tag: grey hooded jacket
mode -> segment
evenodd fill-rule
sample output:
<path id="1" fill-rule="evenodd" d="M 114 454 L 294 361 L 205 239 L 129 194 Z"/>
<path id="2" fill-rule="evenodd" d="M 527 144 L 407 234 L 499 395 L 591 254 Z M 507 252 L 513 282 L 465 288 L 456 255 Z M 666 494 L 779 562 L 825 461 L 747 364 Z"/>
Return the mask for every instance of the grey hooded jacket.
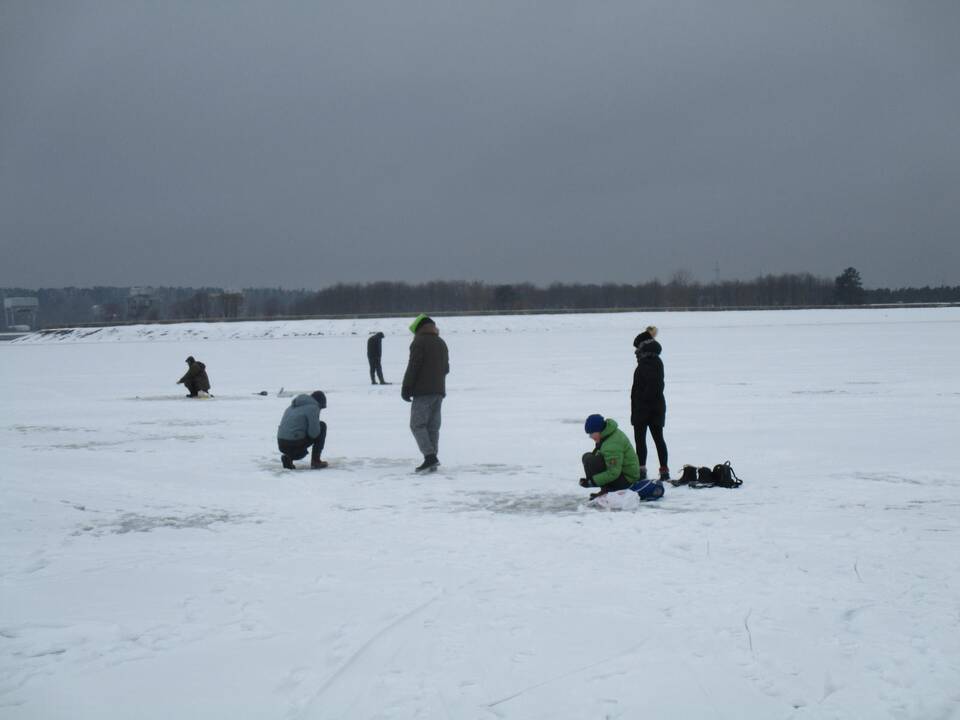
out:
<path id="1" fill-rule="evenodd" d="M 306 438 L 317 438 L 320 433 L 320 407 L 314 398 L 306 394 L 297 395 L 292 401 L 291 404 L 285 411 L 278 427 L 277 436 L 278 440 L 302 440 Z"/>

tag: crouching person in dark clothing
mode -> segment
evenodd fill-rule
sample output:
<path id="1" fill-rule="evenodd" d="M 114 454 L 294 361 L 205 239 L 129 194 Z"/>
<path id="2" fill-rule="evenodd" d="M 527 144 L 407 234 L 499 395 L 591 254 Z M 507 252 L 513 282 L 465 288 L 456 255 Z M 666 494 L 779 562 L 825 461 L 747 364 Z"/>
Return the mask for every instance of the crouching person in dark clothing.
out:
<path id="1" fill-rule="evenodd" d="M 183 384 L 189 392 L 189 397 L 199 397 L 201 392 L 208 394 L 211 386 L 209 379 L 205 369 L 205 364 L 195 360 L 193 356 L 190 356 L 185 360 L 188 365 L 188 370 L 177 382 L 177 384 Z"/>
<path id="2" fill-rule="evenodd" d="M 306 456 L 311 447 L 311 469 L 321 469 L 327 467 L 327 463 L 320 458 L 324 446 L 327 428 L 326 424 L 319 419 L 321 409 L 327 407 L 324 392 L 316 391 L 309 395 L 303 394 L 296 396 L 284 413 L 277 432 L 278 447 L 282 455 L 281 461 L 284 468 L 295 469 L 293 462 Z"/>
<path id="3" fill-rule="evenodd" d="M 640 496 L 641 500 L 656 499 L 663 495 L 662 484 L 641 480 L 639 459 L 627 436 L 619 429 L 617 422 L 595 413 L 587 418 L 585 424 L 585 431 L 596 443 L 593 452 L 585 453 L 582 458 L 585 477 L 580 480 L 581 487 L 600 487 L 599 492 L 590 494 L 591 500 L 606 493 L 621 490 L 635 490 Z"/>

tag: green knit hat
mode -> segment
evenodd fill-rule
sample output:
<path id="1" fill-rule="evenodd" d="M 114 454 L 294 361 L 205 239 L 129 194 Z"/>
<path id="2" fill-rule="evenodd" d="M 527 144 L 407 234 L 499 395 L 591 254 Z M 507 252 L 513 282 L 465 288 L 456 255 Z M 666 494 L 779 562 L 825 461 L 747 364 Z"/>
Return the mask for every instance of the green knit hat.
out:
<path id="1" fill-rule="evenodd" d="M 430 320 L 429 316 L 425 313 L 420 313 L 414 320 L 409 327 L 410 331 L 415 334 L 422 323 L 426 320 Z"/>

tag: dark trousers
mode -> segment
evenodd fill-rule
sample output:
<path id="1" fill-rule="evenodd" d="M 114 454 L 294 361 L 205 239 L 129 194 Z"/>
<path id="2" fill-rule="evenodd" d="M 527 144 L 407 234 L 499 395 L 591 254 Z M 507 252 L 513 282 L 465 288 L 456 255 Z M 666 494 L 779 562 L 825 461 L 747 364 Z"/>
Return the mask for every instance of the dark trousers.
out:
<path id="1" fill-rule="evenodd" d="M 660 465 L 660 467 L 668 467 L 668 453 L 666 444 L 663 435 L 663 426 L 642 424 L 634 426 L 634 432 L 635 442 L 639 460 L 641 466 L 646 466 L 647 452 L 646 435 L 648 427 L 655 444 Z"/>
<path id="2" fill-rule="evenodd" d="M 188 380 L 184 382 L 185 389 L 187 389 L 191 397 L 197 397 L 200 390 L 200 384 L 199 380 Z"/>
<path id="3" fill-rule="evenodd" d="M 380 384 L 386 384 L 385 382 L 381 365 L 381 360 L 378 358 L 368 358 L 371 383 L 376 384 L 375 375 L 379 380 Z"/>
<path id="4" fill-rule="evenodd" d="M 593 452 L 589 452 L 582 455 L 582 460 L 585 476 L 588 480 L 592 480 L 594 476 L 607 470 L 605 461 L 602 455 Z M 621 474 L 620 477 L 601 486 L 599 495 L 614 491 L 627 489 L 633 484 Z"/>
<path id="5" fill-rule="evenodd" d="M 291 458 L 291 460 L 299 460 L 306 456 L 312 445 L 311 459 L 311 463 L 320 461 L 321 454 L 324 447 L 327 428 L 326 422 L 320 421 L 320 434 L 315 438 L 306 438 L 299 440 L 288 440 L 278 439 L 278 447 L 281 453 Z"/>

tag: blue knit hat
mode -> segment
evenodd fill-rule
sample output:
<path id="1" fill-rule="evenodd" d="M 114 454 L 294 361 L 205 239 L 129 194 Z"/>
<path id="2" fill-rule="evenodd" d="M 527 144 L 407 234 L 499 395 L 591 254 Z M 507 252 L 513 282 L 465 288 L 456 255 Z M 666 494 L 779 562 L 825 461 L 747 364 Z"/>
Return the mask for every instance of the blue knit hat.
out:
<path id="1" fill-rule="evenodd" d="M 605 427 L 606 422 L 603 416 L 598 414 L 592 414 L 586 419 L 584 429 L 585 429 L 585 433 L 590 434 L 603 431 Z"/>

